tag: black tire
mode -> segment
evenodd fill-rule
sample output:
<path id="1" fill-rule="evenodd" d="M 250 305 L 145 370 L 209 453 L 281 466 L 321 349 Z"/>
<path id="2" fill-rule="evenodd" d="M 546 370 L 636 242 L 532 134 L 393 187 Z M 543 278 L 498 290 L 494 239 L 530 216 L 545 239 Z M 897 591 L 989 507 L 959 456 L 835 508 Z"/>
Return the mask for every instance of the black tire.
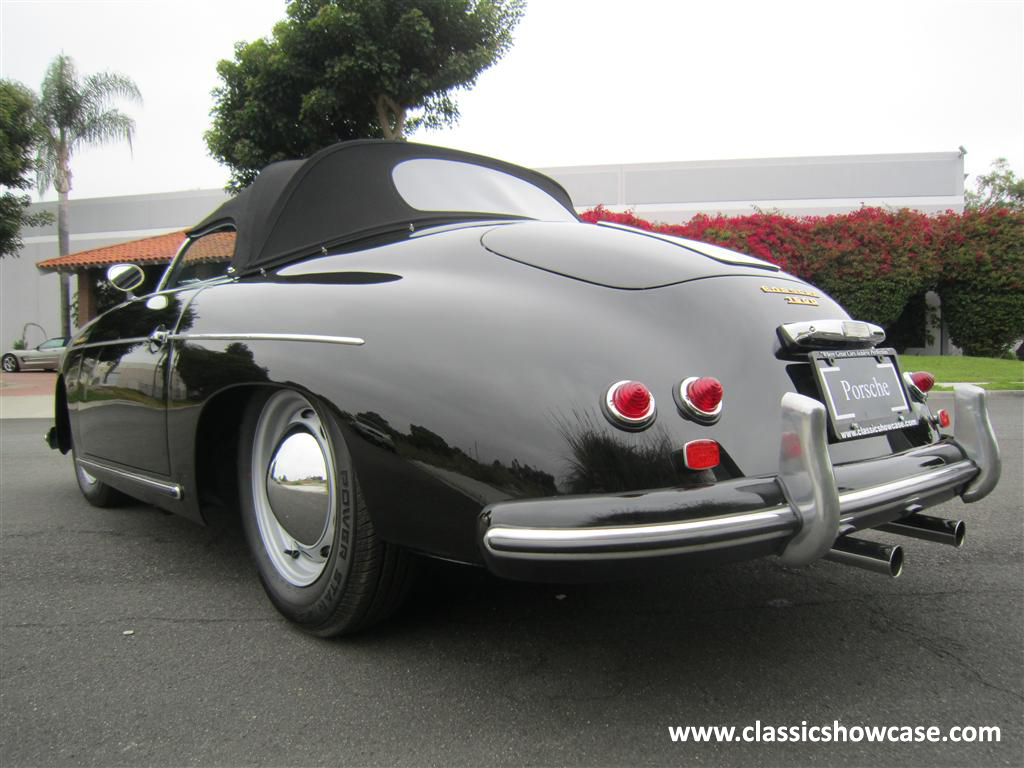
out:
<path id="1" fill-rule="evenodd" d="M 80 465 L 75 457 L 74 451 L 72 451 L 73 464 L 77 483 L 82 494 L 88 503 L 94 507 L 103 508 L 115 507 L 123 504 L 129 499 L 126 495 L 96 478 Z"/>
<path id="2" fill-rule="evenodd" d="M 244 532 L 263 587 L 279 612 L 304 630 L 321 638 L 352 633 L 366 628 L 392 615 L 400 606 L 411 585 L 413 558 L 406 550 L 379 540 L 360 492 L 348 450 L 337 421 L 323 403 L 292 390 L 266 390 L 253 397 L 247 405 L 243 418 L 238 464 L 239 495 Z M 322 539 L 302 550 L 294 539 L 284 554 L 295 553 L 290 560 L 278 555 L 273 533 L 261 532 L 261 525 L 287 535 L 272 508 L 265 490 L 273 459 L 297 428 L 284 428 L 277 436 L 267 423 L 271 421 L 288 422 L 278 414 L 294 408 L 302 409 L 305 403 L 307 417 L 298 431 L 312 431 L 319 421 L 321 448 L 330 456 L 320 456 L 334 473 L 330 501 L 325 502 L 327 520 Z M 295 583 L 299 580 L 290 569 L 289 562 L 310 567 L 309 583 Z M 313 561 L 316 552 L 323 553 L 322 544 L 330 548 L 323 562 Z M 278 446 L 267 452 L 265 445 Z"/>
<path id="3" fill-rule="evenodd" d="M 9 353 L 4 355 L 0 361 L 0 367 L 2 367 L 3 371 L 9 373 L 18 372 L 20 368 L 19 363 L 15 355 Z"/>

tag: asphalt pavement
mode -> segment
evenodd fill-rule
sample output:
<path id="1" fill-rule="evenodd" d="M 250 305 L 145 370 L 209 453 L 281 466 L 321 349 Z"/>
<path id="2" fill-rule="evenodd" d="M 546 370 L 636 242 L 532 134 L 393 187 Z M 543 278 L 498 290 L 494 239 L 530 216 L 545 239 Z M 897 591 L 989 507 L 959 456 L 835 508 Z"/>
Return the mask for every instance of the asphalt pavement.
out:
<path id="1" fill-rule="evenodd" d="M 395 620 L 354 638 L 326 641 L 306 636 L 278 617 L 256 580 L 238 524 L 228 519 L 206 529 L 139 503 L 110 511 L 90 508 L 78 494 L 69 459 L 44 447 L 45 419 L 0 421 L 0 761 L 1 766 L 107 765 L 737 765 L 948 766 L 1021 765 L 1024 760 L 1024 494 L 1021 476 L 1024 396 L 1006 393 L 989 399 L 1004 461 L 1003 482 L 990 498 L 971 506 L 952 501 L 932 513 L 968 520 L 968 542 L 963 550 L 907 539 L 905 575 L 895 580 L 829 562 L 791 570 L 770 559 L 652 581 L 583 586 L 533 585 L 498 581 L 481 571 L 437 562 L 426 567 L 407 609 Z M 923 726 L 999 726 L 999 743 L 676 743 L 669 738 L 669 726 L 751 726 L 764 725 Z"/>

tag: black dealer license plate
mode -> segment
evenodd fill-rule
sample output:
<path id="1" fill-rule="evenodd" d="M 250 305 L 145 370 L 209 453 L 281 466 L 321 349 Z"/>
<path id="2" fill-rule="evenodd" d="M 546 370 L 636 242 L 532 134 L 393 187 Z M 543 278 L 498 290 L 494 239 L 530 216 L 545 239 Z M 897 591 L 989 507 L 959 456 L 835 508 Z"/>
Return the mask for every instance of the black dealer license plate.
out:
<path id="1" fill-rule="evenodd" d="M 918 422 L 910 409 L 898 366 L 895 351 L 890 349 L 815 352 L 810 355 L 829 416 L 830 428 L 837 439 L 849 439 L 883 433 L 912 426 Z"/>

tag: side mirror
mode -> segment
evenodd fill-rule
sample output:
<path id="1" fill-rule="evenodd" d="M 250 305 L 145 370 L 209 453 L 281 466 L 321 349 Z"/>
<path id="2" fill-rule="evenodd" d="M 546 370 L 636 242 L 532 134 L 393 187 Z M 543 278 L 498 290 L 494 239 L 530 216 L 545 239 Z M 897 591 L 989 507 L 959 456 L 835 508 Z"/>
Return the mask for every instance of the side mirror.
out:
<path id="1" fill-rule="evenodd" d="M 145 279 L 145 274 L 141 267 L 134 264 L 118 264 L 110 267 L 106 273 L 106 279 L 113 287 L 123 292 L 128 293 L 141 285 Z"/>

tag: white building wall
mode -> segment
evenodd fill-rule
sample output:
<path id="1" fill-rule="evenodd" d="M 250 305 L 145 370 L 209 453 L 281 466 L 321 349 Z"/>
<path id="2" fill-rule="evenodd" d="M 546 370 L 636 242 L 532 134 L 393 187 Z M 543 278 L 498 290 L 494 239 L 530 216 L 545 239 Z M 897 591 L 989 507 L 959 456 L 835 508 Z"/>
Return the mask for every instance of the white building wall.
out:
<path id="1" fill-rule="evenodd" d="M 195 224 L 227 198 L 223 190 L 195 190 L 160 194 L 69 200 L 70 249 L 72 253 L 187 228 Z M 29 322 L 41 325 L 50 337 L 59 334 L 58 277 L 51 273 L 41 274 L 35 266 L 38 262 L 59 256 L 55 221 L 50 226 L 25 229 L 22 233 L 23 247 L 18 257 L 0 259 L 0 344 L 5 349 L 21 336 L 24 325 Z M 31 346 L 41 340 L 41 332 L 35 327 L 28 329 L 26 340 Z M 56 216 L 56 202 L 32 205 L 33 210 L 48 210 Z M 77 282 L 72 278 L 70 290 L 75 291 Z"/>
<path id="2" fill-rule="evenodd" d="M 615 211 L 631 210 L 641 218 L 667 223 L 681 223 L 701 212 L 711 214 L 740 215 L 752 213 L 755 207 L 799 216 L 844 213 L 866 206 L 906 207 L 929 213 L 947 210 L 962 211 L 964 202 L 963 155 L 959 152 L 790 158 L 562 167 L 541 169 L 564 185 L 579 210 L 600 205 Z"/>
<path id="3" fill-rule="evenodd" d="M 58 279 L 54 274 L 41 275 L 36 268 L 36 262 L 48 258 L 49 252 L 44 252 L 36 245 L 26 244 L 17 257 L 7 256 L 0 260 L 0 344 L 5 352 L 15 340 L 21 338 L 25 323 L 36 323 L 44 328 L 45 332 L 33 327 L 28 328 L 25 337 L 27 343 L 32 346 L 60 332 L 58 308 Z"/>

